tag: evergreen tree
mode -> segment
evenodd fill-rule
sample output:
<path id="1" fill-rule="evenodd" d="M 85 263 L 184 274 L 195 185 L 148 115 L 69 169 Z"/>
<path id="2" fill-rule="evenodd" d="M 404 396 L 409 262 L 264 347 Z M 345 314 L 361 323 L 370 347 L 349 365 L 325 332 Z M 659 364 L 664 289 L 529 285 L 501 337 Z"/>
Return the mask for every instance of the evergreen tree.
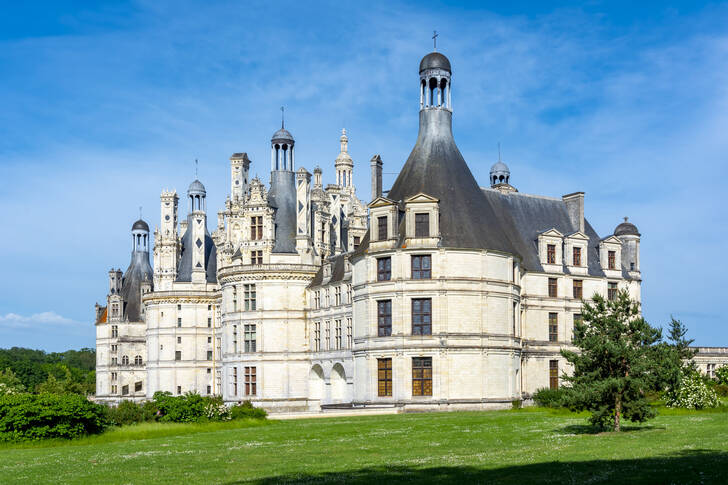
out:
<path id="1" fill-rule="evenodd" d="M 698 372 L 696 364 L 692 359 L 697 352 L 689 347 L 695 340 L 687 338 L 687 327 L 680 321 L 671 316 L 671 321 L 668 328 L 668 339 L 669 343 L 665 343 L 662 353 L 660 370 L 669 399 L 674 399 L 679 388 L 685 377 L 689 376 Z"/>
<path id="2" fill-rule="evenodd" d="M 658 389 L 662 381 L 658 369 L 661 360 L 658 345 L 662 338 L 661 330 L 651 326 L 640 316 L 639 303 L 630 299 L 627 291 L 621 291 L 614 301 L 607 301 L 600 295 L 594 295 L 592 303 L 584 302 L 582 311 L 583 321 L 575 324 L 573 342 L 579 352 L 562 350 L 562 354 L 574 367 L 573 375 L 564 375 L 563 379 L 571 385 L 566 388 L 566 403 L 571 410 L 587 410 L 591 412 L 590 422 L 604 429 L 610 426 L 616 431 L 620 431 L 622 419 L 638 422 L 642 422 L 655 416 L 655 411 L 649 406 L 644 393 Z"/>

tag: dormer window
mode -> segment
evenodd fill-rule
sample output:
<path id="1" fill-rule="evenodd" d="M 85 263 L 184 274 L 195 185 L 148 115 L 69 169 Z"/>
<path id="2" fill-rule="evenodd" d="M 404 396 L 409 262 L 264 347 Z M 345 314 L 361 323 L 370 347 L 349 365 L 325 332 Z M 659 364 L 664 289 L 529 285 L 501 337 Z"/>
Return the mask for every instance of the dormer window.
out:
<path id="1" fill-rule="evenodd" d="M 388 235 L 387 226 L 387 216 L 381 216 L 377 218 L 378 228 L 378 240 L 382 241 L 387 239 Z"/>
<path id="2" fill-rule="evenodd" d="M 261 240 L 263 237 L 263 220 L 262 216 L 252 216 L 251 219 L 251 227 L 250 225 L 251 233 L 251 240 Z"/>
<path id="3" fill-rule="evenodd" d="M 548 244 L 547 247 L 547 263 L 550 264 L 556 264 L 556 246 L 553 244 Z"/>
<path id="4" fill-rule="evenodd" d="M 415 237 L 429 237 L 429 213 L 415 213 Z"/>

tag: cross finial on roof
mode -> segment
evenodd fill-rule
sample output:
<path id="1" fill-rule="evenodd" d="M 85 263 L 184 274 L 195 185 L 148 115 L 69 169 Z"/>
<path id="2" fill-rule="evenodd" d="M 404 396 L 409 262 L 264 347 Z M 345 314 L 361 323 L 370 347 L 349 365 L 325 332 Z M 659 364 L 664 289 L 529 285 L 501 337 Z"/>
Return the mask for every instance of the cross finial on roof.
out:
<path id="1" fill-rule="evenodd" d="M 284 129 L 284 108 L 282 105 L 280 109 L 282 113 L 281 115 L 282 119 L 282 121 L 281 129 Z"/>
<path id="2" fill-rule="evenodd" d="M 624 222 L 628 222 L 628 218 L 626 215 L 624 218 Z"/>
<path id="3" fill-rule="evenodd" d="M 433 32 L 433 36 L 432 36 L 434 47 L 433 45 L 433 49 L 435 52 L 437 48 L 436 45 L 436 39 L 438 36 L 439 35 L 436 30 L 434 31 Z"/>
<path id="4" fill-rule="evenodd" d="M 501 153 L 500 142 L 498 142 L 498 161 L 501 162 Z"/>

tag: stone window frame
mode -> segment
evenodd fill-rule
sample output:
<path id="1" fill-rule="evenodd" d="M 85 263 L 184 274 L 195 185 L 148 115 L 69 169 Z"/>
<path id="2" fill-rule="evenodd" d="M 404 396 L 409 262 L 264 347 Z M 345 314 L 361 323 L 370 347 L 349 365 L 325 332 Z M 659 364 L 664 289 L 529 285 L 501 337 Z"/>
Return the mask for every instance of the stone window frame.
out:
<path id="1" fill-rule="evenodd" d="M 377 393 L 378 397 L 392 397 L 393 393 L 392 391 L 393 385 L 393 372 L 392 357 L 387 357 L 385 358 L 377 358 Z"/>

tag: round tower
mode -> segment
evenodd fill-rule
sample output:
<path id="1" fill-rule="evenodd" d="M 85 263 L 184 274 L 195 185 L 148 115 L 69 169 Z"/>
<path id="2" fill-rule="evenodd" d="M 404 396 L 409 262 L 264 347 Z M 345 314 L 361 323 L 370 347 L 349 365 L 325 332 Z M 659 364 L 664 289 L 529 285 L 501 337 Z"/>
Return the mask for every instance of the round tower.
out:
<path id="1" fill-rule="evenodd" d="M 500 184 L 510 184 L 510 170 L 506 164 L 499 160 L 491 167 L 490 172 L 490 176 L 491 186 L 494 187 Z"/>
<path id="2" fill-rule="evenodd" d="M 628 221 L 628 217 L 624 217 L 624 221 L 617 226 L 614 231 L 614 235 L 622 241 L 622 258 L 624 266 L 631 272 L 640 272 L 640 241 L 641 235 L 637 227 L 632 223 Z"/>
<path id="3" fill-rule="evenodd" d="M 452 72 L 450 63 L 447 57 L 438 52 L 431 52 L 421 60 L 419 69 L 420 79 L 420 109 L 445 109 L 451 111 L 451 78 Z"/>
<path id="4" fill-rule="evenodd" d="M 187 192 L 189 201 L 189 212 L 206 212 L 206 191 L 204 185 L 200 181 L 196 179 L 190 185 Z"/>
<path id="5" fill-rule="evenodd" d="M 295 141 L 290 132 L 285 129 L 283 122 L 281 128 L 273 134 L 271 141 L 271 171 L 289 171 L 293 172 L 295 169 L 295 156 L 294 149 Z"/>
<path id="6" fill-rule="evenodd" d="M 286 130 L 283 121 L 280 129 L 274 133 L 271 139 L 271 175 L 270 190 L 268 196 L 268 203 L 275 208 L 274 227 L 275 241 L 273 253 L 295 253 L 296 207 L 295 168 L 295 156 L 294 149 L 295 141 L 291 133 Z"/>
<path id="7" fill-rule="evenodd" d="M 147 223 L 141 219 L 138 219 L 133 225 L 131 230 L 133 242 L 133 252 L 149 252 L 149 227 Z"/>

